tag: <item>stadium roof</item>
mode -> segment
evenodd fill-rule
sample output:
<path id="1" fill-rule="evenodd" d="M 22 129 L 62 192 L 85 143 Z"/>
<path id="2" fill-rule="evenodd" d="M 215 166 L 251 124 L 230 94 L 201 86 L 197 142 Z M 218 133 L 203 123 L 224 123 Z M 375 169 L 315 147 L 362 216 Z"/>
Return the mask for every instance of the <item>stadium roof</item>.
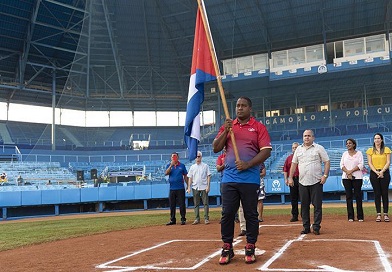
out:
<path id="1" fill-rule="evenodd" d="M 0 101 L 50 106 L 55 91 L 55 102 L 58 107 L 88 110 L 185 110 L 187 98 L 197 4 L 196 0 L 2 0 L 0 4 Z M 336 0 L 332 1 L 286 0 L 207 0 L 205 4 L 219 60 L 304 46 L 324 43 L 324 36 L 328 42 L 376 34 L 388 33 L 391 28 L 392 5 L 390 0 Z M 347 76 L 355 86 L 362 86 L 371 80 L 375 86 L 382 84 L 383 88 L 373 88 L 384 93 L 392 81 L 390 65 L 368 71 L 350 71 L 343 75 L 333 74 L 318 78 L 312 77 L 271 82 L 266 78 L 229 83 L 225 86 L 229 102 L 242 94 L 257 99 L 254 108 L 267 101 L 271 108 L 292 104 L 294 95 L 301 96 L 305 91 L 304 98 L 316 100 L 320 97 L 309 96 L 309 89 L 343 91 L 336 87 L 336 79 L 341 80 L 342 85 L 347 84 Z M 204 105 L 205 110 L 217 108 L 218 98 L 210 95 Z M 358 94 L 358 90 L 346 96 Z M 56 88 L 51 87 L 56 81 Z"/>

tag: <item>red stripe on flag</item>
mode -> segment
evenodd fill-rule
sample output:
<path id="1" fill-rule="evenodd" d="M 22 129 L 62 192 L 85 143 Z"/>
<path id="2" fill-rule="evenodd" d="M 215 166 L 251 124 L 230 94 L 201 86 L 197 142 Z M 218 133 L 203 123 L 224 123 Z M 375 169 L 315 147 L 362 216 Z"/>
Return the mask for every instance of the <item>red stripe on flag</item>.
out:
<path id="1" fill-rule="evenodd" d="M 191 74 L 196 73 L 196 69 L 202 70 L 206 73 L 216 77 L 216 75 L 210 50 L 202 18 L 200 13 L 200 9 L 198 9 L 197 14 L 195 31 L 195 35 L 193 51 L 192 63 Z"/>

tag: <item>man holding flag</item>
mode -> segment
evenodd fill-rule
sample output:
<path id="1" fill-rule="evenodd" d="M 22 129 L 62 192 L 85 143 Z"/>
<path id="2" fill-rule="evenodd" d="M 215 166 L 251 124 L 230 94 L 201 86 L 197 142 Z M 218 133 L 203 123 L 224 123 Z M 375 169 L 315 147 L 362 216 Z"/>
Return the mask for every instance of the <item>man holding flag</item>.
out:
<path id="1" fill-rule="evenodd" d="M 256 261 L 255 248 L 259 232 L 259 226 L 257 206 L 258 202 L 258 193 L 260 185 L 260 166 L 270 155 L 272 147 L 270 141 L 270 137 L 266 128 L 264 125 L 251 116 L 252 104 L 251 100 L 247 97 L 241 97 L 237 100 L 236 107 L 236 119 L 227 118 L 213 142 L 213 151 L 216 153 L 226 148 L 225 168 L 222 180 L 222 210 L 221 231 L 222 239 L 224 243 L 219 263 L 222 264 L 228 264 L 234 256 L 233 244 L 234 234 L 234 218 L 241 201 L 246 222 L 246 239 L 247 243 L 245 247 L 245 263 L 252 263 Z M 233 140 L 230 131 L 234 133 L 239 152 L 239 160 L 235 156 Z"/>
<path id="2" fill-rule="evenodd" d="M 224 172 L 222 180 L 222 197 L 223 201 L 222 208 L 221 233 L 224 244 L 219 262 L 221 264 L 228 264 L 234 256 L 232 244 L 234 235 L 234 218 L 240 202 L 242 203 L 247 226 L 247 243 L 245 247 L 245 263 L 252 263 L 256 261 L 255 252 L 255 245 L 258 234 L 258 215 L 257 210 L 260 164 L 269 157 L 272 149 L 269 135 L 264 125 L 251 117 L 252 101 L 246 97 L 242 97 L 237 100 L 236 109 L 237 118 L 233 121 L 230 117 L 220 77 L 219 68 L 204 6 L 203 1 L 198 0 L 199 9 L 197 13 L 194 45 L 185 126 L 185 141 L 189 150 L 189 160 L 195 159 L 197 154 L 197 146 L 200 139 L 200 120 L 199 116 L 201 105 L 204 99 L 204 83 L 216 79 L 217 81 L 226 118 L 225 124 L 221 127 L 213 143 L 213 151 L 217 153 L 226 148 L 227 153 Z M 238 151 L 234 134 L 239 135 L 240 154 Z"/>

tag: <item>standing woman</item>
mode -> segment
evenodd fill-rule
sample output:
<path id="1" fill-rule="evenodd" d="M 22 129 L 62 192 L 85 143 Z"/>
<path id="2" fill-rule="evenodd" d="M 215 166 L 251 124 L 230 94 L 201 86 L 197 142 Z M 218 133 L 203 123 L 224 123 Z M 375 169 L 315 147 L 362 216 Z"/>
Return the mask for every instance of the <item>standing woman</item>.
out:
<path id="1" fill-rule="evenodd" d="M 377 215 L 376 222 L 381 222 L 381 197 L 383 201 L 384 222 L 390 222 L 388 215 L 389 202 L 388 195 L 388 191 L 390 180 L 390 171 L 389 171 L 391 151 L 389 148 L 384 146 L 384 139 L 382 134 L 376 133 L 374 136 L 374 140 L 373 147 L 368 149 L 366 152 L 369 166 L 371 170 L 370 175 L 370 179 L 374 192 L 375 204 Z"/>
<path id="2" fill-rule="evenodd" d="M 354 139 L 349 138 L 346 141 L 347 152 L 346 150 L 343 154 L 340 163 L 340 167 L 343 171 L 342 178 L 346 194 L 346 199 L 348 218 L 349 223 L 354 221 L 353 195 L 356 201 L 357 214 L 357 218 L 359 222 L 363 222 L 364 218 L 363 208 L 362 203 L 362 193 L 361 188 L 363 183 L 363 179 L 362 170 L 364 166 L 364 162 L 362 152 L 356 150 L 357 144 Z"/>

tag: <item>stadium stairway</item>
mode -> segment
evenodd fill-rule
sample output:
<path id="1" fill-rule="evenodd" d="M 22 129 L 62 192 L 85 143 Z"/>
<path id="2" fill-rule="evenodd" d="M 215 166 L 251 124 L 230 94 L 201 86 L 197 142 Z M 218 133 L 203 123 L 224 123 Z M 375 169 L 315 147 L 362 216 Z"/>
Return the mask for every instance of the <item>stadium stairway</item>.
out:
<path id="1" fill-rule="evenodd" d="M 11 136 L 9 132 L 6 124 L 2 123 L 0 123 L 0 135 L 3 140 L 3 143 L 6 144 L 14 144 L 14 142 L 12 140 Z"/>

